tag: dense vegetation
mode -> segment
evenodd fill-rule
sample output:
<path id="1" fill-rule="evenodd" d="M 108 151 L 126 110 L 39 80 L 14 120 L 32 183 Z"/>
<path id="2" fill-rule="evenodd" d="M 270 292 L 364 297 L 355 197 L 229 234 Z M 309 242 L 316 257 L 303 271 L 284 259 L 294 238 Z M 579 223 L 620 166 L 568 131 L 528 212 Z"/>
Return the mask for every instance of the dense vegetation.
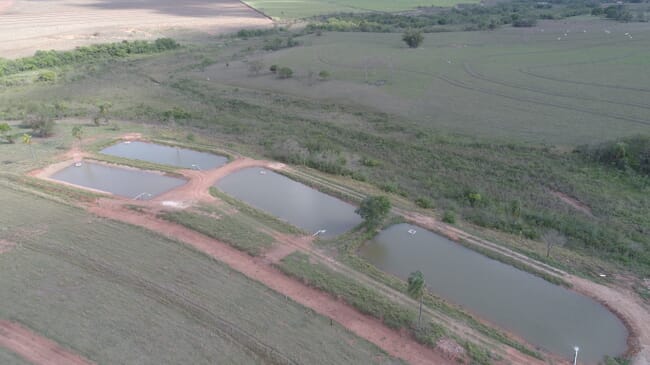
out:
<path id="1" fill-rule="evenodd" d="M 576 151 L 588 159 L 622 170 L 630 170 L 646 176 L 650 176 L 650 136 L 639 136 L 616 141 L 603 143 L 591 146 L 581 146 Z"/>
<path id="2" fill-rule="evenodd" d="M 0 76 L 10 75 L 21 72 L 68 65 L 111 57 L 112 58 L 119 58 L 126 57 L 130 55 L 156 53 L 179 48 L 180 46 L 175 40 L 168 38 L 160 38 L 153 42 L 137 40 L 132 42 L 124 41 L 117 43 L 101 44 L 79 47 L 71 51 L 37 51 L 34 56 L 12 60 L 0 59 Z M 46 74 L 42 77 L 48 78 Z"/>
<path id="3" fill-rule="evenodd" d="M 539 2 L 528 0 L 517 0 L 510 2 L 504 2 L 491 6 L 486 6 L 470 4 L 447 9 L 434 8 L 411 14 L 367 13 L 351 13 L 330 15 L 316 18 L 314 22 L 308 25 L 308 30 L 348 31 L 359 32 L 400 32 L 406 29 L 419 29 L 425 32 L 435 32 L 454 29 L 475 30 L 494 29 L 502 25 L 512 25 L 518 27 L 533 27 L 538 19 L 561 19 L 572 16 L 590 14 L 594 8 L 598 8 L 598 3 L 587 0 L 563 0 L 551 2 Z"/>
<path id="4" fill-rule="evenodd" d="M 547 147 L 491 142 L 442 134 L 386 114 L 339 109 L 365 121 L 362 127 L 343 126 L 311 119 L 299 112 L 291 116 L 288 106 L 311 109 L 317 107 L 304 101 L 289 102 L 284 98 L 272 106 L 259 104 L 241 94 L 228 97 L 215 96 L 192 81 L 174 84 L 177 90 L 218 108 L 221 117 L 217 120 L 188 122 L 228 136 L 244 144 L 261 146 L 259 151 L 266 156 L 285 162 L 312 167 L 328 173 L 348 175 L 358 180 L 371 181 L 385 191 L 428 203 L 440 211 L 450 211 L 475 224 L 537 240 L 548 230 L 556 230 L 567 238 L 566 247 L 589 255 L 607 259 L 642 273 L 650 273 L 650 236 L 649 232 L 650 182 L 647 177 L 633 170 L 625 171 L 588 160 L 576 153 L 559 152 Z M 557 197 L 557 192 L 573 197 L 591 207 L 591 214 L 576 212 L 571 206 Z M 629 205 L 621 206 L 620 200 L 634 198 Z M 233 119 L 223 117 L 229 114 Z"/>
<path id="5" fill-rule="evenodd" d="M 574 16 L 590 14 L 625 22 L 633 21 L 644 22 L 648 20 L 644 9 L 633 9 L 625 5 L 606 6 L 597 1 L 589 0 L 558 0 L 547 2 L 528 0 L 515 0 L 500 3 L 490 6 L 475 4 L 465 4 L 450 8 L 421 8 L 417 11 L 403 14 L 387 13 L 346 13 L 326 15 L 314 18 L 306 28 L 308 32 L 319 31 L 360 32 L 400 32 L 410 29 L 418 29 L 424 32 L 436 32 L 458 30 L 492 30 L 505 25 L 511 25 L 515 27 L 534 27 L 540 19 L 563 19 Z"/>

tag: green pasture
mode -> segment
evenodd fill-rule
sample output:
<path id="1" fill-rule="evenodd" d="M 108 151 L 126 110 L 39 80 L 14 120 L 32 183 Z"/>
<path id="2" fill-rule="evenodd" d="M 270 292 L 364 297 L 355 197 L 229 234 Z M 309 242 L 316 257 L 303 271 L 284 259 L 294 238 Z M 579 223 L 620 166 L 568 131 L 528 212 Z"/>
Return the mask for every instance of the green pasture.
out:
<path id="1" fill-rule="evenodd" d="M 94 217 L 81 210 L 15 191 L 3 181 L 0 187 L 0 197 L 3 207 L 0 213 L 0 238 L 18 244 L 15 248 L 0 255 L 0 295 L 3 299 L 0 309 L 0 318 L 18 322 L 99 364 L 171 364 L 186 363 L 199 364 L 232 363 L 261 364 L 270 363 L 269 353 L 274 351 L 298 363 L 321 364 L 356 363 L 360 364 L 393 363 L 381 351 L 320 316 L 194 250 L 141 229 Z M 9 353 L 0 352 L 0 359 L 17 363 Z"/>
<path id="2" fill-rule="evenodd" d="M 427 34 L 423 45 L 417 49 L 408 49 L 397 34 L 349 33 L 326 33 L 321 36 L 306 36 L 299 39 L 304 45 L 259 56 L 267 65 L 274 64 L 291 67 L 295 75 L 293 80 L 277 81 L 271 74 L 238 78 L 213 72 L 218 66 L 208 69 L 204 74 L 233 85 L 280 91 L 322 100 L 355 103 L 415 120 L 428 127 L 458 133 L 550 144 L 577 144 L 647 132 L 650 128 L 650 73 L 646 72 L 650 55 L 650 26 L 634 24 L 628 27 L 586 17 L 564 27 L 544 22 L 532 29 L 504 29 L 492 32 L 460 32 Z M 326 69 L 332 76 L 328 81 L 308 82 L 308 74 Z M 631 40 L 625 33 L 634 35 Z"/>

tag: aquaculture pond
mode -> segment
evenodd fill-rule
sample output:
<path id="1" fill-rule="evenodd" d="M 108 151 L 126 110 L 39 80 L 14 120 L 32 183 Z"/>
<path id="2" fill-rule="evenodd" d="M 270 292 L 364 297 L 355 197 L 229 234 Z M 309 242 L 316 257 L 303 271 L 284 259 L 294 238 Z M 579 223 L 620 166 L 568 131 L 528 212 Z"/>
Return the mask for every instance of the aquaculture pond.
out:
<path id="1" fill-rule="evenodd" d="M 327 237 L 333 237 L 349 230 L 362 222 L 361 217 L 355 213 L 355 206 L 323 193 L 275 172 L 260 168 L 248 168 L 233 173 L 218 181 L 215 186 L 227 194 L 290 223 L 312 234 L 321 231 L 320 235 Z"/>
<path id="2" fill-rule="evenodd" d="M 191 169 L 199 169 L 204 170 L 213 169 L 222 166 L 228 162 L 228 158 L 223 156 L 176 147 L 138 141 L 127 141 L 113 145 L 102 150 L 101 153 L 108 155 L 138 160 L 177 167 Z"/>
<path id="3" fill-rule="evenodd" d="M 578 345 L 580 363 L 596 364 L 606 355 L 613 356 L 622 354 L 626 350 L 627 330 L 621 321 L 604 306 L 589 298 L 570 290 L 549 283 L 540 278 L 477 253 L 441 236 L 412 225 L 398 224 L 388 228 L 361 249 L 360 254 L 379 268 L 406 279 L 411 271 L 420 270 L 424 274 L 427 286 L 434 294 L 457 304 L 497 325 L 522 337 L 531 343 L 552 352 L 573 359 L 573 347 Z"/>
<path id="4" fill-rule="evenodd" d="M 147 200 L 186 183 L 184 179 L 166 176 L 151 172 L 147 172 L 135 169 L 115 167 L 97 163 L 83 162 L 80 166 L 72 165 L 52 175 L 51 178 L 57 180 L 85 187 L 103 191 L 129 198 Z"/>

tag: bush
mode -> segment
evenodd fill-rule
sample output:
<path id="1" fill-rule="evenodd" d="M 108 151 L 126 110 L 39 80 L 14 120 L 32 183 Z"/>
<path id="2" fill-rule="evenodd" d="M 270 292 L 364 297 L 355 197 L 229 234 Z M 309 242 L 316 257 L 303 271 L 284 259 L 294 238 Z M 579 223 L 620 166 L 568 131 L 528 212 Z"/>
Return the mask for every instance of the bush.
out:
<path id="1" fill-rule="evenodd" d="M 418 48 L 422 43 L 424 39 L 422 32 L 418 30 L 407 30 L 403 35 L 402 40 L 411 48 Z"/>
<path id="2" fill-rule="evenodd" d="M 52 136 L 55 124 L 51 117 L 43 113 L 29 114 L 24 121 L 24 125 L 32 130 L 32 135 L 38 137 L 47 137 Z"/>
<path id="3" fill-rule="evenodd" d="M 278 65 L 274 64 L 272 65 L 271 65 L 269 69 L 270 71 L 271 72 L 275 74 L 276 72 L 277 74 L 278 69 Z"/>
<path id="4" fill-rule="evenodd" d="M 433 208 L 433 204 L 431 200 L 425 197 L 420 197 L 422 198 L 418 198 L 415 200 L 415 204 L 421 208 L 428 209 L 429 209 Z"/>
<path id="5" fill-rule="evenodd" d="M 291 68 L 287 67 L 283 67 L 278 70 L 278 74 L 279 78 L 283 79 L 287 79 L 292 77 L 293 75 L 293 71 Z"/>
<path id="6" fill-rule="evenodd" d="M 56 73 L 53 71 L 47 70 L 49 71 L 44 71 L 39 73 L 37 80 L 39 82 L 52 82 L 56 81 Z"/>
<path id="7" fill-rule="evenodd" d="M 445 211 L 445 212 L 443 215 L 442 221 L 449 224 L 455 224 L 456 222 L 456 216 L 454 212 L 452 211 Z"/>
<path id="8" fill-rule="evenodd" d="M 330 74 L 328 71 L 324 70 L 323 70 L 319 72 L 319 77 L 321 80 L 325 80 L 329 79 L 331 75 Z"/>

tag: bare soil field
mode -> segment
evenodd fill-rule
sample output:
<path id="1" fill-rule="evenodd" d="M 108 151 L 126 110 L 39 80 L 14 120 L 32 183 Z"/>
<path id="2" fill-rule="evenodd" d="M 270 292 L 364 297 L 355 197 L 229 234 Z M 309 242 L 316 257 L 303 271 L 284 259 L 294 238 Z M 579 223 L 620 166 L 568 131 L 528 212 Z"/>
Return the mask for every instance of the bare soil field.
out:
<path id="1" fill-rule="evenodd" d="M 149 39 L 176 34 L 183 30 L 194 30 L 212 34 L 232 32 L 244 28 L 253 28 L 270 26 L 273 22 L 259 13 L 236 0 L 194 0 L 179 2 L 168 0 L 158 1 L 150 0 L 135 2 L 120 0 L 116 1 L 100 0 L 76 0 L 66 1 L 58 0 L 45 2 L 32 0 L 1 0 L 0 5 L 0 58 L 13 58 L 30 55 L 40 49 L 67 49 L 94 43 L 116 42 L 122 40 Z"/>

